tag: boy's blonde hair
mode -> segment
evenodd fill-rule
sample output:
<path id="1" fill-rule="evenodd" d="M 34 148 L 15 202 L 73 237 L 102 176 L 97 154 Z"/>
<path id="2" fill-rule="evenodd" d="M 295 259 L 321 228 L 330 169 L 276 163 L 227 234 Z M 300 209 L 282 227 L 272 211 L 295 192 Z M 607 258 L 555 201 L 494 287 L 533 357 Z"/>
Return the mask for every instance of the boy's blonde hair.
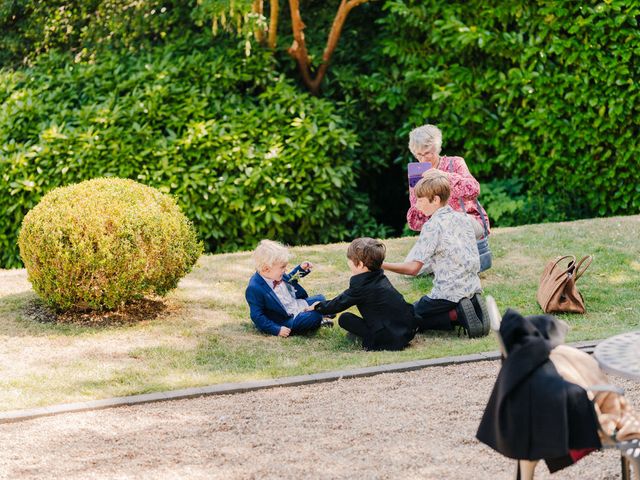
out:
<path id="1" fill-rule="evenodd" d="M 261 271 L 266 267 L 270 267 L 278 263 L 287 263 L 291 257 L 291 255 L 287 247 L 280 242 L 264 239 L 259 242 L 259 243 L 253 253 L 253 257 L 257 271 Z"/>
<path id="2" fill-rule="evenodd" d="M 439 196 L 442 206 L 446 204 L 450 196 L 450 186 L 449 179 L 447 174 L 437 169 L 430 169 L 425 172 L 422 179 L 418 182 L 414 188 L 414 192 L 418 198 L 426 198 L 430 201 L 432 201 L 436 195 Z"/>

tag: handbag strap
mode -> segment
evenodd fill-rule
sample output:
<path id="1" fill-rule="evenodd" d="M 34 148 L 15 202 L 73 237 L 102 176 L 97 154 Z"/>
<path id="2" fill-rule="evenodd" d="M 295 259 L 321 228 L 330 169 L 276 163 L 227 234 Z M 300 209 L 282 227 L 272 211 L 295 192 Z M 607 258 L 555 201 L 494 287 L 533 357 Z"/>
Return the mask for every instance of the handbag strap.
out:
<path id="1" fill-rule="evenodd" d="M 575 264 L 576 259 L 574 255 L 567 255 L 559 257 L 558 257 L 554 263 L 552 269 L 556 267 L 560 262 L 568 258 L 572 260 L 569 264 L 569 268 L 568 266 L 567 271 L 571 270 L 574 266 L 571 264 Z"/>
<path id="2" fill-rule="evenodd" d="M 488 227 L 488 219 L 485 211 L 476 196 L 476 202 L 484 230 L 484 235 L 486 238 L 489 234 Z"/>
<path id="3" fill-rule="evenodd" d="M 575 270 L 575 260 L 576 260 L 574 255 L 567 255 L 558 257 L 549 270 L 549 276 L 555 269 L 557 265 L 561 262 L 566 259 L 571 259 L 567 266 L 567 268 L 563 270 L 555 276 L 554 281 L 558 281 L 559 280 L 567 275 L 572 276 Z"/>
<path id="4" fill-rule="evenodd" d="M 488 231 L 488 220 L 486 214 L 479 201 L 476 196 L 475 202 L 477 206 L 480 217 L 483 227 L 484 234 L 484 238 L 488 237 L 489 232 Z M 449 157 L 449 173 L 454 173 L 453 161 L 453 157 Z M 459 204 L 461 208 L 461 211 L 467 214 L 463 199 L 459 197 Z"/>
<path id="5" fill-rule="evenodd" d="M 584 257 L 575 265 L 575 281 L 577 281 L 583 274 L 591 264 L 593 260 L 593 256 L 589 255 L 588 255 Z M 581 267 L 585 261 L 588 261 L 585 266 L 581 269 Z"/>

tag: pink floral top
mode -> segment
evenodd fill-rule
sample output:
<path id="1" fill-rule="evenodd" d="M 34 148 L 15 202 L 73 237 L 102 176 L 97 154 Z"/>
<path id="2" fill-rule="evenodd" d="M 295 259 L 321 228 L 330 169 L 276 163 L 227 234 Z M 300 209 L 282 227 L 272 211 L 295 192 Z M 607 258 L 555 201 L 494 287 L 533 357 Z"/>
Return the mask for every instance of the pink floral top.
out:
<path id="1" fill-rule="evenodd" d="M 481 208 L 487 223 L 487 228 L 490 233 L 490 227 L 488 217 L 485 210 L 477 204 L 476 200 L 480 192 L 480 186 L 477 180 L 471 175 L 465 162 L 462 157 L 452 157 L 442 156 L 436 168 L 448 174 L 451 187 L 451 194 L 448 203 L 455 211 L 462 211 L 460 199 L 463 201 L 466 212 L 483 225 L 482 218 L 479 208 Z M 417 198 L 414 192 L 414 188 L 409 187 L 410 207 L 407 213 L 407 221 L 410 228 L 415 231 L 420 231 L 425 222 L 430 218 L 425 215 L 415 207 Z"/>

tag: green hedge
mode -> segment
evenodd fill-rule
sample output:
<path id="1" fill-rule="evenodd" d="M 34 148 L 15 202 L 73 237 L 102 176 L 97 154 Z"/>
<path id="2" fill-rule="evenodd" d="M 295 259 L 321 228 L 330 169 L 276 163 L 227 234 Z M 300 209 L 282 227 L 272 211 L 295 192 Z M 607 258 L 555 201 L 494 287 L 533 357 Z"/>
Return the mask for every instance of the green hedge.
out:
<path id="1" fill-rule="evenodd" d="M 464 155 L 472 172 L 482 181 L 506 180 L 511 187 L 495 185 L 494 199 L 523 180 L 521 200 L 530 206 L 531 217 L 509 216 L 524 221 L 539 220 L 538 207 L 547 208 L 547 220 L 601 215 L 637 213 L 640 209 L 640 191 L 636 179 L 640 161 L 640 27 L 640 3 L 630 0 L 577 2 L 553 1 L 524 2 L 519 0 L 489 1 L 386 0 L 377 22 L 378 34 L 362 55 L 368 63 L 355 73 L 342 67 L 333 70 L 334 80 L 351 93 L 361 115 L 373 121 L 376 130 L 395 133 L 395 142 L 376 135 L 359 138 L 361 144 L 373 145 L 381 157 L 389 160 L 400 157 L 402 165 L 409 159 L 406 145 L 409 129 L 424 123 L 437 123 L 444 132 L 444 153 Z M 538 196 L 545 201 L 536 206 Z M 338 56 L 335 64 L 343 64 Z"/>
<path id="2" fill-rule="evenodd" d="M 426 122 L 437 123 L 444 129 L 444 153 L 464 155 L 472 172 L 483 182 L 483 200 L 496 223 L 504 225 L 640 212 L 640 190 L 634 182 L 640 159 L 639 99 L 640 7 L 632 0 L 579 2 L 549 1 L 482 1 L 390 0 L 366 3 L 351 11 L 323 87 L 324 102 L 307 96 L 301 87 L 281 77 L 297 78 L 294 62 L 282 51 L 272 55 L 254 46 L 251 57 L 244 58 L 245 41 L 193 34 L 200 29 L 190 16 L 197 2 L 102 0 L 36 3 L 19 0 L 0 3 L 0 46 L 13 63 L 29 49 L 36 64 L 31 70 L 0 71 L 0 170 L 4 182 L 0 195 L 2 264 L 18 265 L 14 232 L 26 210 L 52 187 L 102 175 L 126 176 L 174 193 L 212 252 L 251 246 L 260 236 L 274 236 L 292 243 L 328 241 L 362 233 L 373 236 L 385 234 L 370 214 L 401 230 L 407 202 L 405 164 L 410 158 L 406 146 L 409 129 Z M 311 53 L 319 59 L 335 9 L 317 0 L 310 1 L 304 13 Z M 289 44 L 286 14 L 282 19 L 280 45 Z M 56 48 L 71 52 L 71 57 L 43 53 Z M 373 199 L 355 193 L 355 183 Z M 318 170 L 318 182 L 309 178 Z"/>
<path id="3" fill-rule="evenodd" d="M 260 238 L 269 237 L 292 243 L 314 243 L 342 239 L 362 231 L 376 233 L 377 226 L 366 211 L 365 201 L 354 192 L 354 138 L 331 103 L 302 94 L 276 70 L 272 58 L 267 52 L 256 52 L 247 59 L 242 48 L 219 41 L 212 49 L 208 38 L 174 42 L 146 53 L 129 56 L 103 53 L 94 63 L 74 63 L 68 56 L 42 55 L 32 69 L 0 72 L 0 233 L 1 262 L 4 267 L 20 266 L 15 238 L 22 218 L 49 189 L 100 176 L 128 177 L 174 195 L 182 209 L 194 223 L 208 251 L 226 251 L 253 247 Z"/>
<path id="4" fill-rule="evenodd" d="M 78 59 L 95 59 L 101 49 L 117 49 L 123 52 L 132 52 L 161 42 L 174 32 L 185 33 L 202 30 L 194 24 L 191 15 L 197 4 L 196 0 L 80 0 L 49 0 L 42 2 L 30 0 L 0 0 L 0 66 L 18 65 L 35 60 L 40 54 L 55 50 L 70 52 Z"/>

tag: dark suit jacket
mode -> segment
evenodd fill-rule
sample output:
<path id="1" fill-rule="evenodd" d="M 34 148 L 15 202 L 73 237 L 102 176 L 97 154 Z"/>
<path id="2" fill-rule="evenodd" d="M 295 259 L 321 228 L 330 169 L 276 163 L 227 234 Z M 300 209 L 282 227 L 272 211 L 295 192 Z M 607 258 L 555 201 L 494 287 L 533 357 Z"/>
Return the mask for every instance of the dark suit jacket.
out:
<path id="1" fill-rule="evenodd" d="M 363 347 L 367 349 L 401 349 L 407 346 L 415 334 L 416 324 L 413 308 L 393 286 L 385 275 L 383 270 L 377 270 L 352 276 L 348 289 L 330 301 L 320 302 L 315 308 L 320 314 L 335 314 L 356 305 L 361 314 L 366 325 L 371 333 L 370 338 L 363 338 Z"/>
<path id="2" fill-rule="evenodd" d="M 249 305 L 251 319 L 259 330 L 277 336 L 282 325 L 292 317 L 287 312 L 270 285 L 269 286 L 257 271 L 251 278 L 245 293 L 245 297 Z M 309 274 L 298 265 L 288 274 L 283 275 L 283 281 L 292 286 L 295 290 L 296 298 L 304 299 L 308 297 L 307 293 L 299 284 L 297 280 L 290 281 L 292 276 L 301 271 L 300 277 Z"/>
<path id="3" fill-rule="evenodd" d="M 593 406 L 584 389 L 566 381 L 560 376 L 549 358 L 551 347 L 548 337 L 549 327 L 544 324 L 556 320 L 550 316 L 524 317 L 510 308 L 505 314 L 501 323 L 500 332 L 508 354 L 499 373 L 477 433 L 478 439 L 509 458 L 534 460 L 545 459 L 551 471 L 572 463 L 568 458 L 566 462 L 558 461 L 569 456 L 569 450 L 596 449 L 602 447 L 597 432 L 598 421 Z"/>

